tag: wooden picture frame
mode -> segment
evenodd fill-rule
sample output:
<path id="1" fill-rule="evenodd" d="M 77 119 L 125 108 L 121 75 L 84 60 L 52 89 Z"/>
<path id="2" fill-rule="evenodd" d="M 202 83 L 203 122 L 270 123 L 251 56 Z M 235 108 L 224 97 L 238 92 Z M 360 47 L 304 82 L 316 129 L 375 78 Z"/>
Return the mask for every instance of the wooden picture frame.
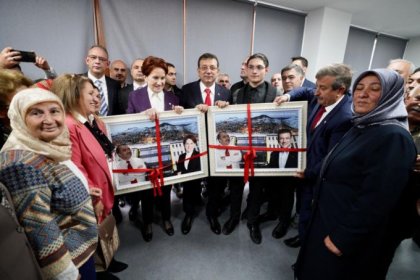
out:
<path id="1" fill-rule="evenodd" d="M 154 168 L 158 167 L 158 146 L 156 140 L 156 133 L 157 129 L 155 121 L 152 121 L 143 113 L 120 115 L 103 117 L 102 119 L 106 125 L 108 136 L 111 141 L 116 147 L 116 152 L 110 165 L 112 170 L 113 180 L 116 195 L 150 188 L 154 187 L 149 179 L 149 172 L 125 173 L 119 173 L 123 169 L 127 169 L 127 164 L 124 165 L 122 158 L 117 153 L 117 149 L 119 145 L 129 145 L 132 155 L 130 157 L 141 158 L 148 169 Z M 164 168 L 162 170 L 164 174 L 164 185 L 169 185 L 186 181 L 197 179 L 208 176 L 208 162 L 207 155 L 203 155 L 195 158 L 200 162 L 201 170 L 189 173 L 179 174 L 177 168 L 178 158 L 184 151 L 183 139 L 185 135 L 194 135 L 197 140 L 196 150 L 200 152 L 207 151 L 206 131 L 204 114 L 195 109 L 184 110 L 182 114 L 178 114 L 172 111 L 167 111 L 159 113 L 160 143 L 161 161 Z M 133 169 L 142 168 L 138 166 L 132 166 Z M 132 176 L 132 179 L 122 178 Z"/>
<path id="2" fill-rule="evenodd" d="M 273 103 L 250 104 L 250 118 L 252 125 L 252 147 L 257 149 L 254 165 L 255 176 L 293 176 L 299 170 L 304 170 L 306 165 L 306 155 L 305 150 L 306 143 L 307 101 L 301 102 L 292 102 L 284 103 L 279 106 Z M 209 144 L 210 172 L 211 176 L 244 176 L 244 154 L 249 151 L 248 122 L 248 115 L 247 104 L 243 105 L 230 105 L 224 108 L 211 107 L 208 112 L 208 140 Z M 290 130 L 292 146 L 287 159 L 297 156 L 297 163 L 287 165 L 283 168 L 273 166 L 281 166 L 279 162 L 273 164 L 270 160 L 271 154 L 277 152 L 277 157 L 279 157 L 279 146 L 277 133 L 281 129 Z M 227 137 L 224 133 L 228 133 L 230 141 L 229 145 L 234 147 L 231 149 L 218 149 L 217 146 L 223 145 L 218 139 L 218 134 L 221 137 Z M 226 167 L 228 163 L 223 164 L 224 161 L 230 161 L 230 167 Z M 240 151 L 241 160 L 237 161 L 239 157 L 236 151 Z M 235 159 L 232 159 L 232 150 L 235 155 Z M 270 151 L 270 149 L 277 149 L 277 151 Z M 300 149 L 299 151 L 292 149 Z"/>

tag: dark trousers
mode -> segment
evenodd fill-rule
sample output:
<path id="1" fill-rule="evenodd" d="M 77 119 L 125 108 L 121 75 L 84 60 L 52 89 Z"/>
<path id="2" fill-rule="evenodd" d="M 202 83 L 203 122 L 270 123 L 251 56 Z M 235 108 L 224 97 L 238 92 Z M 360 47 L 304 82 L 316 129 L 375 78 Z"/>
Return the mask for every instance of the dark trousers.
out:
<path id="1" fill-rule="evenodd" d="M 94 258 L 93 255 L 79 268 L 79 273 L 82 279 L 96 280 L 96 275 Z"/>
<path id="2" fill-rule="evenodd" d="M 271 216 L 279 217 L 279 221 L 288 224 L 291 220 L 291 216 L 293 208 L 294 200 L 294 192 L 296 181 L 294 178 L 286 177 L 282 177 L 278 178 L 272 177 L 274 178 L 267 178 L 266 188 L 268 196 L 268 202 L 267 213 Z M 269 179 L 271 182 L 270 184 Z"/>
<path id="3" fill-rule="evenodd" d="M 170 199 L 171 185 L 167 186 L 162 186 L 162 196 L 154 196 L 154 192 L 153 189 L 149 189 L 141 191 L 141 205 L 143 221 L 145 224 L 149 224 L 153 222 L 154 212 L 154 205 L 156 205 L 158 209 L 160 209 L 162 217 L 162 220 L 170 220 L 171 214 L 171 201 Z"/>
<path id="4" fill-rule="evenodd" d="M 248 206 L 248 224 L 255 224 L 258 222 L 258 218 L 260 211 L 260 207 L 262 202 L 263 194 L 263 186 L 265 181 L 264 178 L 258 177 L 250 177 L 249 180 L 249 195 L 247 200 Z"/>
<path id="5" fill-rule="evenodd" d="M 300 198 L 301 204 L 300 202 L 299 221 L 298 230 L 300 238 L 303 239 L 305 235 L 306 231 L 306 229 L 310 221 L 312 213 L 313 188 L 311 185 L 302 185 L 300 189 Z"/>
<path id="6" fill-rule="evenodd" d="M 201 205 L 201 179 L 196 179 L 198 180 L 194 180 L 182 183 L 183 189 L 183 209 L 186 215 L 193 216 L 196 214 L 196 210 L 195 210 L 197 206 Z"/>
<path id="7" fill-rule="evenodd" d="M 225 177 L 209 177 L 208 180 L 207 190 L 208 192 L 208 201 L 206 209 L 206 216 L 214 218 L 219 216 L 225 187 L 227 186 L 227 182 L 229 181 L 230 197 L 230 216 L 231 218 L 239 220 L 241 212 L 241 208 L 244 186 L 243 177 L 233 177 L 229 178 Z"/>

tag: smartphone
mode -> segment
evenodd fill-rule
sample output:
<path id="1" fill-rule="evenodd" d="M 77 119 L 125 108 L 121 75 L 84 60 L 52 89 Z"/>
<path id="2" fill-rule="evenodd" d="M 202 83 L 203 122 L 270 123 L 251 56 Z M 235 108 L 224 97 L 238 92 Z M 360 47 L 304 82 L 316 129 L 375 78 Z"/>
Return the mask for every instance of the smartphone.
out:
<path id="1" fill-rule="evenodd" d="M 35 63 L 36 61 L 36 56 L 35 52 L 24 51 L 18 50 L 14 50 L 12 51 L 16 51 L 20 53 L 21 59 L 18 61 L 23 62 L 28 62 Z"/>

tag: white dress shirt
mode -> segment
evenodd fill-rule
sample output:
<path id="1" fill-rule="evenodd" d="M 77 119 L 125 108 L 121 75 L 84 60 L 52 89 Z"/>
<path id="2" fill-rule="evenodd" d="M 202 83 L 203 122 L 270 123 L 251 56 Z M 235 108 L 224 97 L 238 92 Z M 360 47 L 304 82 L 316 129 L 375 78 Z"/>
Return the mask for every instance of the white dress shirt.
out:
<path id="1" fill-rule="evenodd" d="M 147 89 L 148 95 L 151 105 L 151 107 L 155 109 L 159 112 L 163 112 L 164 110 L 164 95 L 163 91 L 159 92 L 160 93 L 155 93 L 148 87 Z"/>
<path id="2" fill-rule="evenodd" d="M 207 93 L 205 92 L 206 88 L 209 88 L 211 92 L 210 95 L 211 100 L 211 104 L 214 105 L 215 93 L 215 83 L 213 83 L 213 85 L 209 87 L 206 87 L 203 82 L 200 81 L 200 89 L 202 96 L 203 104 L 205 104 L 205 100 L 206 100 Z"/>

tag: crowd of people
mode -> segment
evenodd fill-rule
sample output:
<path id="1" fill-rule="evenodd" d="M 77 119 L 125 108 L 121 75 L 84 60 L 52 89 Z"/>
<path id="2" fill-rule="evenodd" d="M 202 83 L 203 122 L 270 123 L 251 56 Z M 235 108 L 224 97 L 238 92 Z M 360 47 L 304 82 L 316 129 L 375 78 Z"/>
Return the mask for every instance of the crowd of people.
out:
<path id="1" fill-rule="evenodd" d="M 181 226 L 181 234 L 189 234 L 202 202 L 202 189 L 204 184 L 207 196 L 206 216 L 213 234 L 231 235 L 242 219 L 246 219 L 250 238 L 255 245 L 262 243 L 261 224 L 271 220 L 279 221 L 272 233 L 273 238 L 280 239 L 286 235 L 294 219 L 292 213 L 295 204 L 298 223 L 298 235 L 283 241 L 287 246 L 300 249 L 297 261 L 293 266 L 297 279 L 385 279 L 395 251 L 403 239 L 412 238 L 420 247 L 420 191 L 419 180 L 420 162 L 416 153 L 420 146 L 420 69 L 408 61 L 400 59 L 391 60 L 387 69 L 366 70 L 354 80 L 350 67 L 343 64 L 326 65 L 316 72 L 316 84 L 304 78 L 309 63 L 303 56 L 292 57 L 290 63 L 266 81 L 270 67 L 268 58 L 262 53 L 252 54 L 242 62 L 239 82 L 232 84 L 229 74 L 219 72 L 221 68 L 216 54 L 204 53 L 197 60 L 198 80 L 177 88 L 176 67 L 162 58 L 150 56 L 134 59 L 129 70 L 125 61 L 118 59 L 110 63 L 107 49 L 99 44 L 88 48 L 85 60 L 88 71 L 81 74 L 57 74 L 44 57 L 36 56 L 34 64 L 45 72 L 45 77 L 34 83 L 22 74 L 19 65 L 22 55 L 9 46 L 0 52 L 0 128 L 1 132 L 0 181 L 10 193 L 18 222 L 23 228 L 43 277 L 47 279 L 119 279 L 115 274 L 127 268 L 127 264 L 113 259 L 106 271 L 95 272 L 94 254 L 98 243 L 98 226 L 112 213 L 119 224 L 123 220 L 120 204 L 130 203 L 129 220 L 140 227 L 143 238 L 147 243 L 153 240 L 154 208 L 160 210 L 164 230 L 170 237 L 176 233 L 171 220 L 171 185 L 162 186 L 162 196 L 154 196 L 152 189 L 134 192 L 122 197 L 115 197 L 110 162 L 116 157 L 121 169 L 146 168 L 144 161 L 135 156 L 128 145 L 111 143 L 101 116 L 137 113 L 144 113 L 152 122 L 161 112 L 172 110 L 179 114 L 185 109 L 195 108 L 205 114 L 212 105 L 228 111 L 231 104 L 275 103 L 279 106 L 284 103 L 304 100 L 308 101 L 306 167 L 292 176 L 264 177 L 249 177 L 249 190 L 245 210 L 241 207 L 245 184 L 242 177 L 210 177 L 183 182 L 182 193 L 184 216 Z M 271 152 L 267 168 L 297 168 L 297 152 L 286 151 L 292 147 L 292 130 L 275 127 L 278 146 L 286 150 Z M 196 136 L 186 134 L 183 140 L 185 152 L 179 156 L 177 169 L 180 174 L 187 174 L 201 169 Z M 217 138 L 218 143 L 229 148 L 217 150 L 217 169 L 238 169 L 242 153 L 229 147 L 235 145 L 226 131 L 218 131 Z M 145 175 L 124 173 L 117 176 L 127 184 L 145 180 Z M 229 219 L 221 226 L 219 218 L 226 204 L 230 205 Z M 267 212 L 259 213 L 266 201 Z M 133 83 L 127 82 L 129 72 Z"/>

